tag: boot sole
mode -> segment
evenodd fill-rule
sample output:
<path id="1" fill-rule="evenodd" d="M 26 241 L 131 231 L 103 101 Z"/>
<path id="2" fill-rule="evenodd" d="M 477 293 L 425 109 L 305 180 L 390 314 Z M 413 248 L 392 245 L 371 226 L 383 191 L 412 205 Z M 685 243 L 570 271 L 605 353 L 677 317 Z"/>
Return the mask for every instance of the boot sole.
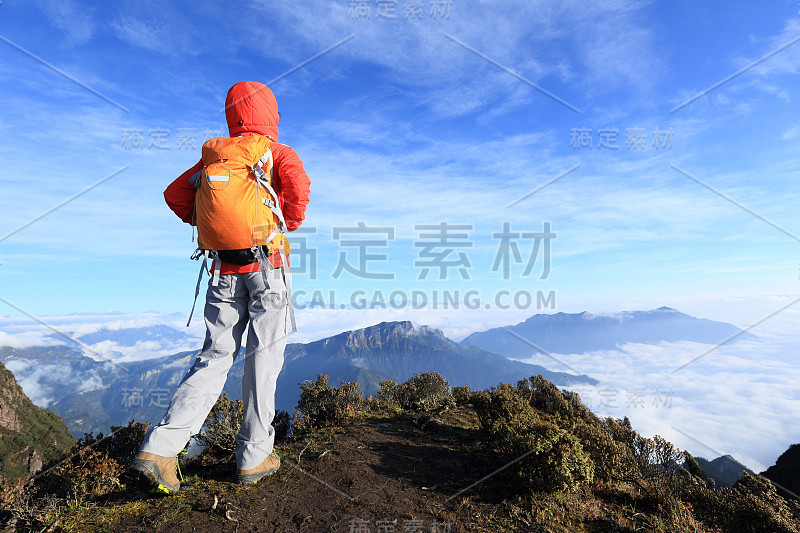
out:
<path id="1" fill-rule="evenodd" d="M 280 463 L 275 467 L 265 471 L 255 473 L 245 474 L 237 474 L 237 483 L 244 485 L 252 485 L 257 483 L 261 479 L 273 475 L 280 467 Z"/>
<path id="2" fill-rule="evenodd" d="M 134 480 L 140 488 L 153 491 L 164 494 L 170 494 L 178 491 L 181 484 L 174 485 L 169 483 L 163 478 L 157 465 L 152 461 L 141 459 L 134 459 L 129 466 L 129 471 L 135 474 Z"/>

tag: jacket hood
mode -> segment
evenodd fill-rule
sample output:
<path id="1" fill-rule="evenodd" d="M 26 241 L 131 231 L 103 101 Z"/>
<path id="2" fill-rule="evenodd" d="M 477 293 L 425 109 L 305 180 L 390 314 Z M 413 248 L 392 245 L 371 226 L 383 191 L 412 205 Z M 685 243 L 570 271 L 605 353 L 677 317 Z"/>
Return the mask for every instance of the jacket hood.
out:
<path id="1" fill-rule="evenodd" d="M 257 134 L 269 136 L 273 141 L 278 142 L 278 125 L 279 119 L 277 103 L 273 93 L 267 86 L 259 82 L 243 81 L 232 86 L 229 90 L 226 97 L 225 110 L 230 137 L 251 134 Z"/>

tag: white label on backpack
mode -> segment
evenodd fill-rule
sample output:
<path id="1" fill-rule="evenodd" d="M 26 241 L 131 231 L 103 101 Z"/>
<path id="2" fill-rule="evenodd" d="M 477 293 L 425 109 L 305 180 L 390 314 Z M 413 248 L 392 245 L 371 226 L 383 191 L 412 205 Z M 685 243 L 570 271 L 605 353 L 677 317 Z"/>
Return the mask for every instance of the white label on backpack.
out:
<path id="1" fill-rule="evenodd" d="M 222 191 L 226 189 L 230 184 L 230 174 L 228 175 L 207 175 L 207 179 L 208 185 L 210 189 L 218 191 Z M 217 182 L 222 183 L 222 185 L 215 183 Z"/>

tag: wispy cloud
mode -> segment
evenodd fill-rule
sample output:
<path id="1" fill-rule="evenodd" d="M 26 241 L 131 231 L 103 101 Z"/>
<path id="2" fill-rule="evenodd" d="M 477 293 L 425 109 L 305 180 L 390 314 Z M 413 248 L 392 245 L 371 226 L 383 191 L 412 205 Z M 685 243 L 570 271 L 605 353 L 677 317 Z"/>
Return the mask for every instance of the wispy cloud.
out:
<path id="1" fill-rule="evenodd" d="M 114 34 L 122 40 L 133 46 L 147 51 L 165 55 L 176 56 L 187 54 L 199 54 L 200 50 L 191 46 L 187 35 L 177 31 L 175 27 L 170 27 L 168 19 L 150 16 L 148 20 L 139 19 L 134 16 L 127 16 L 114 21 L 111 25 Z"/>
<path id="2" fill-rule="evenodd" d="M 87 43 L 95 33 L 96 25 L 94 18 L 94 9 L 85 5 L 80 5 L 71 0 L 49 0 L 41 3 L 41 8 L 49 22 L 65 33 L 68 45 L 82 45 Z"/>
<path id="3" fill-rule="evenodd" d="M 795 42 L 800 35 L 800 21 L 797 17 L 788 18 L 781 30 L 775 35 L 764 39 L 763 46 L 765 53 L 786 45 L 786 49 L 753 67 L 754 74 L 759 77 L 768 79 L 785 74 L 796 74 L 800 68 L 800 43 Z M 736 58 L 736 64 L 740 66 L 746 66 L 749 61 L 745 58 Z"/>

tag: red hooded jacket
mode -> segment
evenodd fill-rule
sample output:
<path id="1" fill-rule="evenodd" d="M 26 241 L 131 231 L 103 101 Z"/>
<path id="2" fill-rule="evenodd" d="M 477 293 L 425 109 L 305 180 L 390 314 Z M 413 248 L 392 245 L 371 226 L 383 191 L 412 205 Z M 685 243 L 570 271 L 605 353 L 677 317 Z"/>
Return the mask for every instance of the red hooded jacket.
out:
<path id="1" fill-rule="evenodd" d="M 230 137 L 259 134 L 267 136 L 272 140 L 273 168 L 277 192 L 288 230 L 292 231 L 298 228 L 304 220 L 306 207 L 309 201 L 310 181 L 297 154 L 291 147 L 277 143 L 279 115 L 276 100 L 271 90 L 260 82 L 244 81 L 236 84 L 228 91 L 225 108 Z M 170 184 L 164 192 L 166 202 L 172 211 L 185 222 L 194 225 L 194 218 L 195 185 L 202 169 L 202 160 L 186 171 Z M 221 262 L 221 274 L 256 272 L 259 268 L 258 263 L 243 266 Z M 279 254 L 273 254 L 269 258 L 274 267 L 283 267 Z"/>

